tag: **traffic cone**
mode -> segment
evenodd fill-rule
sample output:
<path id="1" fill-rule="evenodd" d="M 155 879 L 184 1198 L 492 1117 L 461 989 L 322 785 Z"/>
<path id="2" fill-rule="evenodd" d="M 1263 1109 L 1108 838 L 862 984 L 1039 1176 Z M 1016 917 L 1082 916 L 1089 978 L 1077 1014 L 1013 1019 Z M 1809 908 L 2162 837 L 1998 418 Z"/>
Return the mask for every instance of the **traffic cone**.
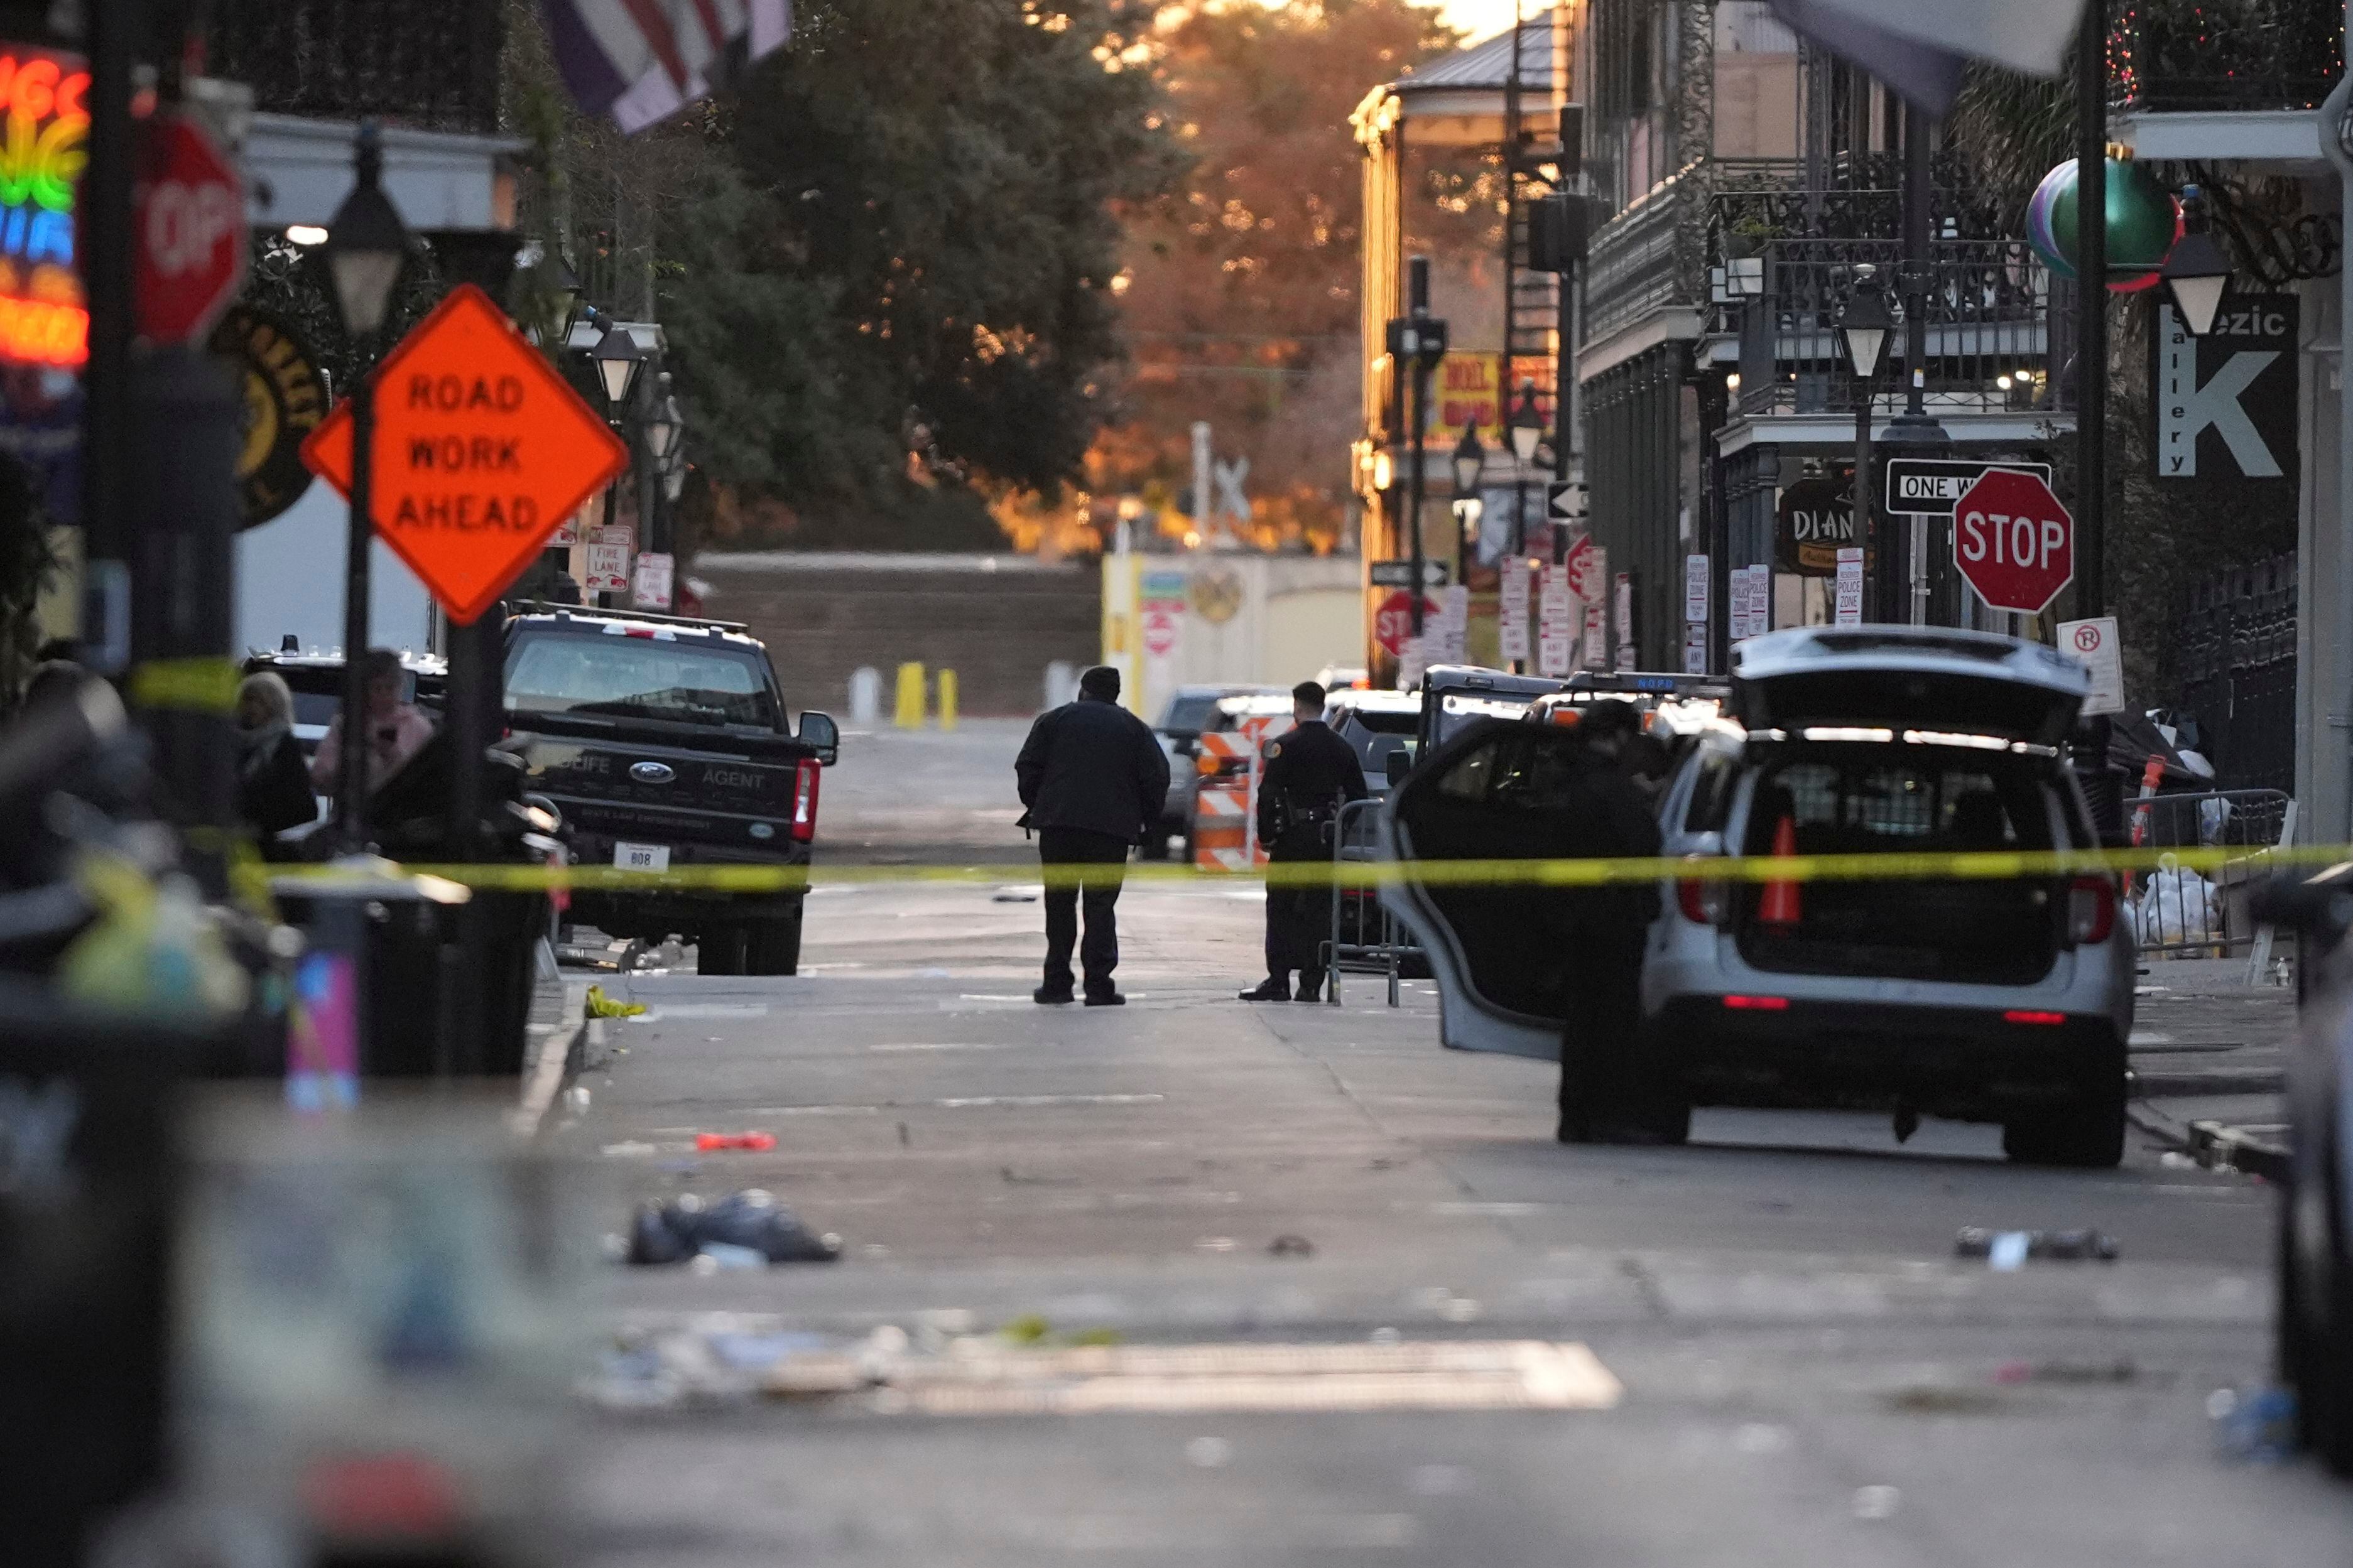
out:
<path id="1" fill-rule="evenodd" d="M 1764 885 L 1758 913 L 1760 923 L 1774 927 L 1795 927 L 1802 919 L 1799 885 L 1792 880 L 1770 880 Z M 1776 826 L 1771 852 L 1773 858 L 1790 858 L 1797 855 L 1793 816 L 1783 815 Z"/>

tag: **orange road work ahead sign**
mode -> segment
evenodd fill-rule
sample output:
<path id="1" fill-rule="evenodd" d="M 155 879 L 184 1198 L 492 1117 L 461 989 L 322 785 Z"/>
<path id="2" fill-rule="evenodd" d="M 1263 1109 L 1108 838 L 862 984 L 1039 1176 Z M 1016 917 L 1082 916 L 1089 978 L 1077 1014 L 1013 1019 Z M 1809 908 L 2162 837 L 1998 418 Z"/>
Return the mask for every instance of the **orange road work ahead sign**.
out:
<path id="1" fill-rule="evenodd" d="M 375 416 L 370 513 L 375 531 L 419 577 L 453 621 L 470 625 L 509 587 L 559 525 L 628 465 L 627 448 L 479 287 L 459 285 L 387 355 L 372 374 Z M 348 497 L 352 486 L 353 416 L 347 399 L 304 441 L 303 463 Z"/>

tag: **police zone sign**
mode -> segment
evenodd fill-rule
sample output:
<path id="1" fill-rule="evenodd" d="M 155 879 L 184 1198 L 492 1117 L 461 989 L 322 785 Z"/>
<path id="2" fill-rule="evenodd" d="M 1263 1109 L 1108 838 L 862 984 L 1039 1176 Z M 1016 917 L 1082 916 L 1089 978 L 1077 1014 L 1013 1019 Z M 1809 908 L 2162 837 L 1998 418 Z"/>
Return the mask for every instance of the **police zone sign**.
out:
<path id="1" fill-rule="evenodd" d="M 2152 383 L 2155 407 L 2154 476 L 2158 480 L 2289 478 L 2298 469 L 2297 398 L 2298 301 L 2295 295 L 2232 293 L 2205 338 L 2191 337 L 2168 302 L 2157 305 Z"/>

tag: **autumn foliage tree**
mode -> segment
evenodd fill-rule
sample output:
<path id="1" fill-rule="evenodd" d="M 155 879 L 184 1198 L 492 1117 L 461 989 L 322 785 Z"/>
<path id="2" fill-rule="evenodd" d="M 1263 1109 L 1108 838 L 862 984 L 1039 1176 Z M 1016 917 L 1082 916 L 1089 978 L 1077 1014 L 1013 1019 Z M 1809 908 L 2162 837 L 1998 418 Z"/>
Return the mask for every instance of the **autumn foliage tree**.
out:
<path id="1" fill-rule="evenodd" d="M 1124 420 L 1099 437 L 1088 467 L 1095 494 L 1137 496 L 1182 531 L 1176 508 L 1190 480 L 1190 426 L 1208 420 L 1219 458 L 1249 457 L 1258 544 L 1336 539 L 1348 492 L 1347 447 L 1357 421 L 1361 164 L 1347 117 L 1367 90 L 1456 42 L 1431 10 L 1399 0 L 1300 0 L 1271 10 L 1248 0 L 1164 11 L 1155 42 L 1164 118 L 1190 164 L 1175 191 L 1129 212 L 1119 291 L 1131 356 L 1121 388 Z"/>

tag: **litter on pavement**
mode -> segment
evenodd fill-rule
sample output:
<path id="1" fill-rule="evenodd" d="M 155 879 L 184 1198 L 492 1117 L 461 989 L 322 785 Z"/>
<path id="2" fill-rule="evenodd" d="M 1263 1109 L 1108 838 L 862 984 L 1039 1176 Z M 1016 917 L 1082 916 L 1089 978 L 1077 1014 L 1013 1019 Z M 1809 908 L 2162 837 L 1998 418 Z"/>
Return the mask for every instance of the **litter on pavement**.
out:
<path id="1" fill-rule="evenodd" d="M 2297 1398 L 2293 1389 L 2267 1385 L 2243 1389 L 2218 1388 L 2207 1399 L 2207 1412 L 2212 1423 L 2218 1447 L 2225 1457 L 2248 1461 L 2276 1462 L 2290 1458 L 2300 1447 Z"/>
<path id="2" fill-rule="evenodd" d="M 2017 1268 L 2028 1261 L 2116 1261 L 2121 1251 L 2114 1237 L 2091 1229 L 1997 1231 L 1977 1226 L 1964 1226 L 1957 1234 L 1953 1255 L 1964 1258 L 1986 1258 L 1993 1268 L 2005 1271 Z"/>
<path id="3" fill-rule="evenodd" d="M 765 1152 L 774 1150 L 777 1142 L 772 1133 L 754 1131 L 738 1133 L 704 1132 L 697 1134 L 694 1142 L 695 1149 L 702 1152 L 728 1151 Z"/>
<path id="4" fill-rule="evenodd" d="M 586 1016 L 593 1018 L 632 1017 L 644 1015 L 648 1010 L 646 1005 L 620 1001 L 608 997 L 600 985 L 591 985 L 586 992 Z"/>
<path id="5" fill-rule="evenodd" d="M 786 1262 L 835 1262 L 842 1245 L 838 1235 L 813 1233 L 766 1191 L 748 1188 L 707 1205 L 691 1194 L 659 1204 L 647 1203 L 635 1214 L 625 1253 L 627 1262 L 639 1266 L 665 1266 L 707 1258 L 715 1268 L 752 1267 Z"/>

